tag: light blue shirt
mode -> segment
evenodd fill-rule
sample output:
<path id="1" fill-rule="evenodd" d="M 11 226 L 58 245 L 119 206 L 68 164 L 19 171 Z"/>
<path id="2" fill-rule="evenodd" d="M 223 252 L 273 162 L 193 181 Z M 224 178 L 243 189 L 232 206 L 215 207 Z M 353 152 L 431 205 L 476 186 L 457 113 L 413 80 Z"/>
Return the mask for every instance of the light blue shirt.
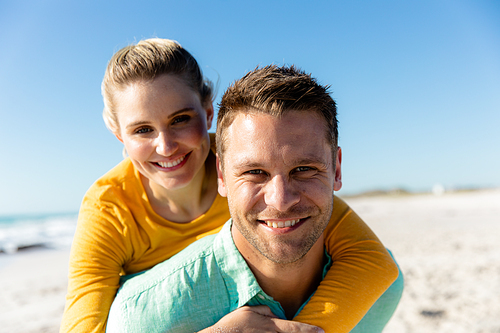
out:
<path id="1" fill-rule="evenodd" d="M 113 303 L 109 314 L 106 332 L 110 333 L 135 332 L 195 332 L 213 325 L 227 314 L 244 305 L 267 305 L 275 315 L 282 319 L 286 319 L 284 311 L 280 304 L 262 290 L 245 261 L 234 244 L 231 233 L 231 220 L 229 220 L 217 235 L 208 236 L 192 244 L 175 256 L 145 272 L 126 277 Z M 376 321 L 383 328 L 394 311 L 399 299 L 394 303 L 393 296 L 368 318 Z M 368 327 L 374 327 L 372 322 L 367 326 L 360 322 L 356 328 L 358 332 L 380 332 L 381 330 L 364 330 Z M 331 264 L 330 258 L 323 271 L 323 278 Z M 387 312 L 387 304 L 390 312 L 388 316 L 378 312 Z M 384 298 L 384 294 L 377 303 Z M 376 303 L 372 308 L 376 308 Z"/>

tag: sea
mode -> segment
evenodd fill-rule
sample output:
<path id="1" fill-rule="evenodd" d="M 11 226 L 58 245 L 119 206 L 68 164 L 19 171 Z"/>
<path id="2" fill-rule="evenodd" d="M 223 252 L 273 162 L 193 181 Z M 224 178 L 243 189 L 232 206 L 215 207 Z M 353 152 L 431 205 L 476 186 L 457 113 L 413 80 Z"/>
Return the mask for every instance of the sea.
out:
<path id="1" fill-rule="evenodd" d="M 25 215 L 0 216 L 0 254 L 6 254 L 11 255 L 26 249 L 45 248 L 53 248 L 55 249 L 70 248 L 76 228 L 78 212 L 70 213 L 45 214 Z"/>

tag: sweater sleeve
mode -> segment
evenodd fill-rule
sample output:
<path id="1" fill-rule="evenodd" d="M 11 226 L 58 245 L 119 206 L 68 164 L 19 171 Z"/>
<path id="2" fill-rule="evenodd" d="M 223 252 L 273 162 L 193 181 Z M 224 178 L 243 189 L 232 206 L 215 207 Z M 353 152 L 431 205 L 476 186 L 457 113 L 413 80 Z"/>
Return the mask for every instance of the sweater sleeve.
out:
<path id="1" fill-rule="evenodd" d="M 125 213 L 117 206 L 96 201 L 86 197 L 81 207 L 77 227 L 72 246 L 70 258 L 68 292 L 66 298 L 66 303 L 60 332 L 105 332 L 106 322 L 109 310 L 119 286 L 120 273 L 124 264 L 128 259 L 127 250 L 130 246 L 123 236 L 126 231 L 120 222 Z"/>
<path id="2" fill-rule="evenodd" d="M 377 300 L 398 277 L 398 268 L 388 252 L 378 238 L 371 230 L 347 204 L 335 196 L 334 203 L 334 210 L 329 224 L 325 231 L 325 242 L 326 250 L 332 258 L 333 263 L 324 279 L 310 300 L 294 320 L 318 326 L 324 329 L 326 333 L 333 333 L 350 332 L 363 317 Z"/>

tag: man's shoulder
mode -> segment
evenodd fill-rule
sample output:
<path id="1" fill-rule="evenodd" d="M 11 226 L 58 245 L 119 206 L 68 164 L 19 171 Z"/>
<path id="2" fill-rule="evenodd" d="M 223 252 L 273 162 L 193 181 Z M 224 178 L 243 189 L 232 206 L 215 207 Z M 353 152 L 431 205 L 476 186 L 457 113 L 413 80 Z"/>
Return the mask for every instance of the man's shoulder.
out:
<path id="1" fill-rule="evenodd" d="M 183 250 L 164 262 L 158 264 L 149 270 L 131 275 L 122 277 L 121 282 L 121 286 L 117 295 L 116 301 L 124 301 L 135 296 L 143 293 L 148 290 L 157 288 L 164 284 L 175 283 L 184 272 L 192 272 L 188 274 L 195 274 L 194 269 L 205 266 L 213 261 L 213 241 L 216 235 L 209 235 L 191 244 Z"/>
<path id="2" fill-rule="evenodd" d="M 204 238 L 192 244 L 176 255 L 147 271 L 126 278 L 119 290 L 110 310 L 107 327 L 107 332 L 137 331 L 141 329 L 148 332 L 176 332 L 197 331 L 212 325 L 232 310 L 229 293 L 214 254 L 214 240 L 218 235 L 211 235 Z"/>

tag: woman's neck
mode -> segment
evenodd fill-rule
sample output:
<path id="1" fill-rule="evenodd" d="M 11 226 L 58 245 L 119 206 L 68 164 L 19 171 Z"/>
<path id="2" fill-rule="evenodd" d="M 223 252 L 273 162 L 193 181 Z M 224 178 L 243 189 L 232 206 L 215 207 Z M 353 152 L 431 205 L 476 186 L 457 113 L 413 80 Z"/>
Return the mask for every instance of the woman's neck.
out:
<path id="1" fill-rule="evenodd" d="M 141 176 L 142 181 L 150 203 L 155 212 L 164 218 L 170 221 L 180 223 L 187 223 L 192 221 L 208 211 L 216 197 L 217 193 L 217 182 L 215 166 L 215 159 L 212 153 L 209 153 L 205 165 L 195 176 L 188 185 L 178 189 L 172 190 L 151 183 L 151 180 Z"/>

